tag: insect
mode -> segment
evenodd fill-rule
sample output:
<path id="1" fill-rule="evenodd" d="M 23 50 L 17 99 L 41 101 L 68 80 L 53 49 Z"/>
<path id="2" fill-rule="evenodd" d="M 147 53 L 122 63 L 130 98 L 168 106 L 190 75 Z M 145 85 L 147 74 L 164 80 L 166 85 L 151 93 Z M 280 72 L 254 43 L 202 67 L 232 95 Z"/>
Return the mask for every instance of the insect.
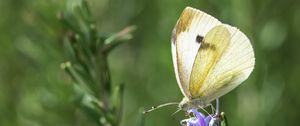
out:
<path id="1" fill-rule="evenodd" d="M 173 64 L 177 82 L 184 97 L 179 104 L 179 109 L 185 111 L 194 108 L 203 108 L 211 104 L 210 102 L 224 95 L 235 88 L 248 78 L 251 72 L 253 71 L 255 62 L 254 52 L 251 44 L 248 38 L 240 30 L 235 27 L 222 23 L 217 19 L 206 13 L 191 7 L 186 7 L 183 11 L 173 30 L 171 41 Z M 151 110 L 158 108 L 175 103 L 168 103 L 152 108 Z"/>

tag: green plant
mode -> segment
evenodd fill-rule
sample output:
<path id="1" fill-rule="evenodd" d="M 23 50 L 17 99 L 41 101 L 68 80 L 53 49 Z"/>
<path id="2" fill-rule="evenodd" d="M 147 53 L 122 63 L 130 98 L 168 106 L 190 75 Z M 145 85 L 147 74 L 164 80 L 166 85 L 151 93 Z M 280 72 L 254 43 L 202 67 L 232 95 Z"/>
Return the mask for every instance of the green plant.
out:
<path id="1" fill-rule="evenodd" d="M 135 29 L 135 26 L 129 26 L 117 33 L 110 35 L 105 35 L 98 33 L 96 26 L 95 20 L 94 20 L 86 0 L 69 0 L 67 4 L 67 10 L 58 15 L 66 30 L 66 35 L 64 39 L 64 47 L 68 61 L 61 64 L 61 68 L 63 68 L 72 79 L 74 90 L 76 95 L 75 100 L 75 104 L 86 113 L 87 117 L 99 125 L 110 126 L 120 125 L 122 113 L 122 99 L 124 88 L 124 84 L 112 85 L 109 70 L 107 58 L 109 54 L 114 48 L 123 43 L 123 42 L 132 38 L 131 32 Z"/>

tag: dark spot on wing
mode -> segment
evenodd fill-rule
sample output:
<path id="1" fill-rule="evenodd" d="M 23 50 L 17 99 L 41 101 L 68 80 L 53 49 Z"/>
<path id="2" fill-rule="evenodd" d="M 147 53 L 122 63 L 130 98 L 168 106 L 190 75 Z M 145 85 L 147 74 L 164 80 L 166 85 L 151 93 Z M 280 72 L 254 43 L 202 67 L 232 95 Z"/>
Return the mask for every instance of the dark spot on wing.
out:
<path id="1" fill-rule="evenodd" d="M 210 49 L 214 51 L 216 50 L 216 48 L 214 44 L 207 43 L 206 44 L 203 40 L 200 46 L 200 49 L 205 49 L 203 50 Z"/>
<path id="2" fill-rule="evenodd" d="M 203 36 L 197 35 L 196 37 L 196 41 L 197 43 L 201 43 L 203 40 Z"/>

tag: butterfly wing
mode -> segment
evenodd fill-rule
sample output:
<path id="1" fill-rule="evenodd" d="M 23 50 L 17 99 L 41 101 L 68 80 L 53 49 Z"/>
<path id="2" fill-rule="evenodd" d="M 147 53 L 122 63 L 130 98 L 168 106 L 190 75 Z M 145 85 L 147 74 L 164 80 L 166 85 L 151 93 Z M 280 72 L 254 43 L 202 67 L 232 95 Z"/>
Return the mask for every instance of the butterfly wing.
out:
<path id="1" fill-rule="evenodd" d="M 215 67 L 222 55 L 224 53 L 228 46 L 230 41 L 230 34 L 226 27 L 223 25 L 219 25 L 215 27 L 210 31 L 208 33 L 204 38 L 198 51 L 198 53 L 195 59 L 191 75 L 190 80 L 189 90 L 192 96 L 193 97 L 197 97 L 202 95 L 204 86 L 206 87 L 205 82 L 209 76 L 209 74 L 213 71 Z"/>
<path id="2" fill-rule="evenodd" d="M 243 33 L 236 28 L 228 25 L 223 24 L 213 28 L 204 38 L 203 42 L 208 44 L 202 44 L 199 50 L 194 63 L 189 87 L 191 94 L 193 98 L 202 98 L 209 102 L 227 93 L 236 87 L 248 77 L 252 71 L 254 67 L 255 61 L 253 49 L 249 40 Z M 209 45 L 207 47 L 204 45 Z"/>
<path id="3" fill-rule="evenodd" d="M 189 82 L 193 64 L 199 48 L 201 39 L 206 35 L 208 31 L 217 25 L 221 24 L 222 23 L 215 18 L 199 10 L 191 8 L 192 7 L 188 7 L 186 8 L 185 8 L 175 26 L 172 35 L 172 41 L 171 45 L 172 49 L 172 55 L 175 73 L 176 75 L 177 82 L 184 96 L 190 98 L 191 96 L 188 89 Z"/>

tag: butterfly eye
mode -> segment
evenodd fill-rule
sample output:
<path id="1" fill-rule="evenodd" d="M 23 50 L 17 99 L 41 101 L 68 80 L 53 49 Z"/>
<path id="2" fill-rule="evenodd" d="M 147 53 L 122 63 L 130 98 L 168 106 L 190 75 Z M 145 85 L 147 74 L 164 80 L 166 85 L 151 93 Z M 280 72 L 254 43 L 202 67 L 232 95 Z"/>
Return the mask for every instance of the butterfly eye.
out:
<path id="1" fill-rule="evenodd" d="M 197 35 L 196 37 L 196 41 L 197 43 L 201 43 L 203 40 L 203 36 Z"/>

